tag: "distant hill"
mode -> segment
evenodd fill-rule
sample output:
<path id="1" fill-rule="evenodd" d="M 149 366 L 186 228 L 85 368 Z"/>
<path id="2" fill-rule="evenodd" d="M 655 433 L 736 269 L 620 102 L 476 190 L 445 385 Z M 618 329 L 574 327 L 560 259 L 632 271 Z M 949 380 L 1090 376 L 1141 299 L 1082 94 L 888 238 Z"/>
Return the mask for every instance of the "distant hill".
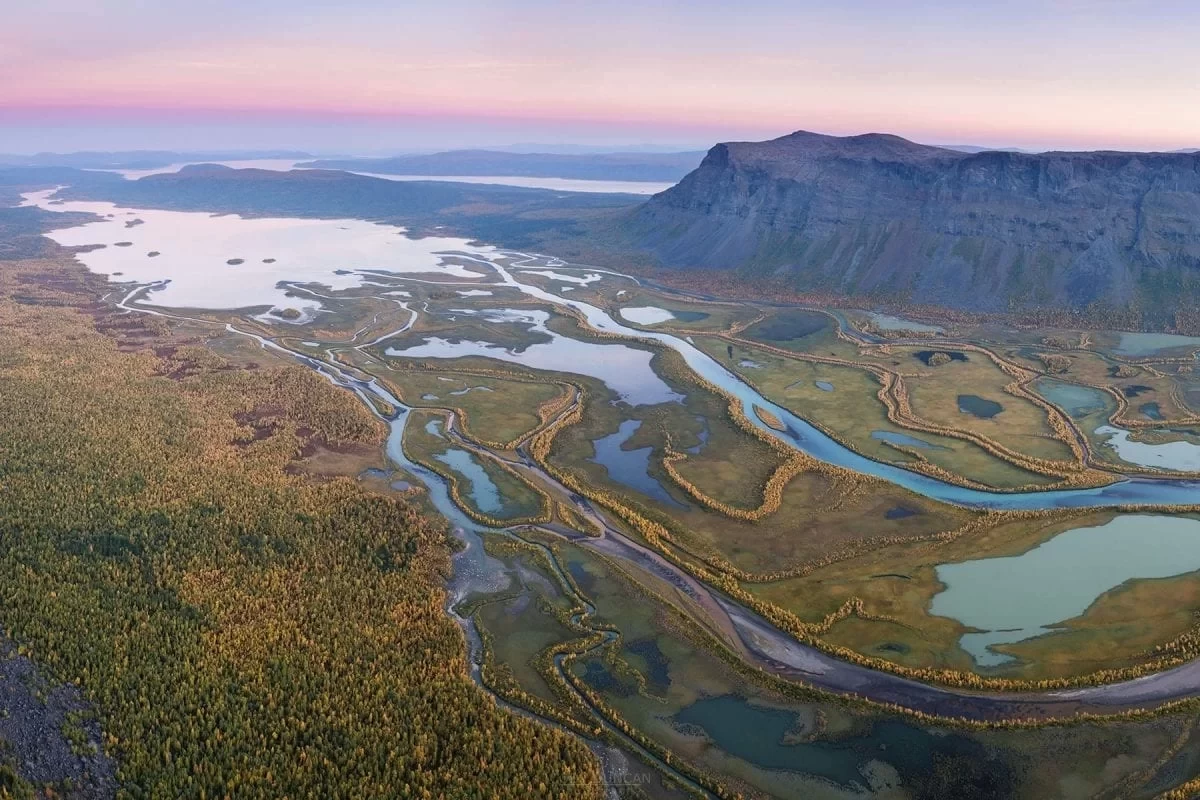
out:
<path id="1" fill-rule="evenodd" d="M 312 154 L 306 152 L 282 150 L 259 151 L 243 150 L 221 151 L 87 151 L 68 153 L 41 153 L 34 155 L 0 154 L 0 166 L 17 166 L 40 167 L 49 166 L 85 169 L 152 169 L 178 163 L 264 159 L 289 159 L 296 160 L 312 158 Z"/>
<path id="2" fill-rule="evenodd" d="M 1194 307 L 1200 296 L 1200 154 L 1095 152 L 1030 154 L 995 151 L 971 153 L 916 144 L 896 136 L 872 134 L 842 138 L 799 132 L 769 142 L 720 144 L 711 149 L 700 166 L 672 188 L 653 197 L 626 218 L 621 230 L 628 243 L 651 252 L 661 265 L 676 268 L 723 270 L 782 279 L 799 289 L 864 295 L 988 311 L 1053 306 L 1132 305 L 1169 322 L 1174 310 Z"/>
<path id="3" fill-rule="evenodd" d="M 458 150 L 431 154 L 398 156 L 389 158 L 321 159 L 298 165 L 303 168 L 322 168 L 397 175 L 467 176 L 508 176 L 631 181 L 677 181 L 699 165 L 704 156 L 704 152 L 660 153 L 523 153 L 486 150 Z"/>

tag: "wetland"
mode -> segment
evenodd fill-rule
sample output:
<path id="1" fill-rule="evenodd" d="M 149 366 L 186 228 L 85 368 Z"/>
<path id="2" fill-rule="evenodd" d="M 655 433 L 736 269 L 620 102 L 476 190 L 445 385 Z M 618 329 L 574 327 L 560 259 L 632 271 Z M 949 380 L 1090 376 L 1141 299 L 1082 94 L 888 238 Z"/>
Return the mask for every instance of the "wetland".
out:
<path id="1" fill-rule="evenodd" d="M 355 399 L 387 433 L 378 455 L 388 468 L 359 478 L 410 498 L 447 523 L 457 541 L 444 611 L 465 632 L 473 680 L 508 708 L 646 765 L 658 775 L 651 796 L 1043 796 L 1045 775 L 1081 783 L 1135 734 L 1144 745 L 1112 770 L 1132 784 L 1149 783 L 1169 755 L 1192 750 L 1187 717 L 1168 714 L 1134 723 L 1114 715 L 1157 710 L 1200 693 L 1200 674 L 1189 637 L 1200 605 L 1200 523 L 1184 513 L 1199 503 L 1189 416 L 1166 399 L 1186 392 L 1157 391 L 1155 414 L 1184 431 L 1140 441 L 1133 431 L 1101 424 L 1119 403 L 1101 384 L 1052 377 L 1018 354 L 1021 333 L 999 344 L 886 315 L 859 316 L 746 301 L 715 302 L 657 292 L 635 277 L 448 237 L 409 238 L 402 228 L 357 220 L 254 219 L 66 200 L 48 191 L 25 195 L 27 205 L 97 217 L 48 234 L 91 271 L 114 282 L 108 299 L 119 312 L 207 330 L 210 336 L 304 368 Z M 1080 712 L 1113 715 L 1108 728 L 1086 722 L 1061 728 L 1052 758 L 1043 730 L 1004 731 L 1021 720 L 1066 722 Z M 1106 365 L 1136 343 L 1111 336 L 1118 346 L 1086 354 Z M 898 335 L 882 343 L 847 321 L 852 317 Z"/>

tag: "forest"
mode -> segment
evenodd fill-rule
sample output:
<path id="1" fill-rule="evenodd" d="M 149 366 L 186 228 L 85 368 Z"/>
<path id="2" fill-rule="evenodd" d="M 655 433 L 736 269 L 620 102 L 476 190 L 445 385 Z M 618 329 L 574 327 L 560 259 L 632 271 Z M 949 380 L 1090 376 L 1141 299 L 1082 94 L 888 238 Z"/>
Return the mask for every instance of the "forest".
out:
<path id="1" fill-rule="evenodd" d="M 17 646 L 11 657 L 30 660 L 55 683 L 76 686 L 102 731 L 100 745 L 115 761 L 121 797 L 361 797 L 484 798 L 508 796 L 579 798 L 598 794 L 598 763 L 580 740 L 497 706 L 468 676 L 462 632 L 444 612 L 443 582 L 452 546 L 444 526 L 398 496 L 371 493 L 348 478 L 315 480 L 288 469 L 308 445 L 379 445 L 383 429 L 359 402 L 302 367 L 231 363 L 197 341 L 181 342 L 160 318 L 124 316 L 97 302 L 103 285 L 59 252 L 6 261 L 0 275 L 0 482 L 0 631 Z M 0 749 L 0 796 L 67 795 L 81 788 L 76 782 L 31 786 Z"/>

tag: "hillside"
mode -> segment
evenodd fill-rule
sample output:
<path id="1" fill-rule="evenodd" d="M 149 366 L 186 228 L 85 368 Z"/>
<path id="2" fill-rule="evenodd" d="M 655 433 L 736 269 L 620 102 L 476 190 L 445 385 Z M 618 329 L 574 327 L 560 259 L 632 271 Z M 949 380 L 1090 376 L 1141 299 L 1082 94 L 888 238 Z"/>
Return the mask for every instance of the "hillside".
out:
<path id="1" fill-rule="evenodd" d="M 778 278 L 799 289 L 883 297 L 966 309 L 995 311 L 1046 306 L 1139 306 L 1158 324 L 1170 325 L 1174 310 L 1194 305 L 1200 294 L 1200 155 L 1179 153 L 1057 152 L 1038 154 L 992 151 L 970 153 L 916 144 L 895 136 L 872 134 L 842 138 L 799 132 L 768 142 L 720 144 L 711 149 L 699 167 L 671 189 L 650 199 L 627 219 L 622 232 L 637 246 L 650 250 L 662 265 L 674 268 L 733 270 L 748 276 Z"/>
<path id="2" fill-rule="evenodd" d="M 523 153 L 482 150 L 460 150 L 423 155 L 411 155 L 388 158 L 331 159 L 308 162 L 299 166 L 401 175 L 554 177 L 558 178 L 636 181 L 677 181 L 699 165 L 704 154 L 700 152 L 660 153 L 601 153 L 579 154 Z"/>

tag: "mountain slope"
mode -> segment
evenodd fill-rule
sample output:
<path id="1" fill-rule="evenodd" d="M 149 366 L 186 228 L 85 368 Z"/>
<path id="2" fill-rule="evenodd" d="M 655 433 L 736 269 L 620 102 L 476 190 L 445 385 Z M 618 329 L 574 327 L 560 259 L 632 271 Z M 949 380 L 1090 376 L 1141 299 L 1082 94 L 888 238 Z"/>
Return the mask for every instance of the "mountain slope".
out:
<path id="1" fill-rule="evenodd" d="M 876 295 L 975 310 L 1002 310 L 1040 306 L 1135 305 L 1167 314 L 1200 296 L 1200 155 L 1190 154 L 1094 152 L 1031 154 L 993 151 L 970 153 L 916 144 L 895 136 L 876 134 L 842 138 L 801 132 L 767 142 L 721 144 L 711 149 L 700 166 L 676 186 L 650 199 L 629 217 L 623 232 L 670 268 L 733 269 L 748 275 L 780 277 L 800 289 Z"/>

